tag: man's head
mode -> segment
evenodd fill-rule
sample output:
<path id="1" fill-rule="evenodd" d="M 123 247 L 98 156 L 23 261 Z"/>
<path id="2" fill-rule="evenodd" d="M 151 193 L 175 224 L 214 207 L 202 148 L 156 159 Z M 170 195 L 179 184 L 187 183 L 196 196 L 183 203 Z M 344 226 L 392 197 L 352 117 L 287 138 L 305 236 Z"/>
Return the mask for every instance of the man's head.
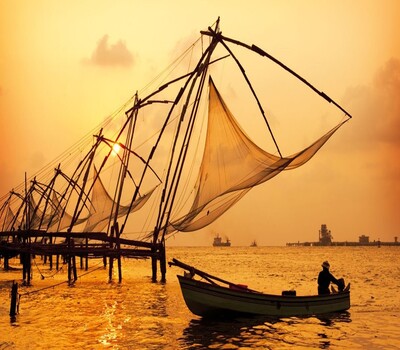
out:
<path id="1" fill-rule="evenodd" d="M 328 261 L 324 261 L 322 264 L 322 267 L 328 269 L 329 271 L 330 265 Z"/>

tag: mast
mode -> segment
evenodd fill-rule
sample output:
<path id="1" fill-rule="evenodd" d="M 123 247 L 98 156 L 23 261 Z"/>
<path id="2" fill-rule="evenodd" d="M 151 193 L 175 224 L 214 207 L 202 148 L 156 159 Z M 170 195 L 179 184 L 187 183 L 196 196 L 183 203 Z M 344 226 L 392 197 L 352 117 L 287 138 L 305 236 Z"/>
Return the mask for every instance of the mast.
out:
<path id="1" fill-rule="evenodd" d="M 135 126 L 136 124 L 138 109 L 133 109 L 128 118 L 129 120 L 127 134 L 126 138 L 125 147 L 123 147 L 123 154 L 120 167 L 119 175 L 117 183 L 114 203 L 115 209 L 113 210 L 114 214 L 113 222 L 116 226 L 118 218 L 120 204 L 123 191 L 124 183 L 127 173 L 130 155 L 130 151 L 132 147 Z M 138 101 L 138 96 L 136 92 L 134 106 Z"/>
<path id="2" fill-rule="evenodd" d="M 159 142 L 172 113 L 186 90 L 187 94 L 185 102 L 180 113 L 180 121 L 175 133 L 171 154 L 160 202 L 157 220 L 153 233 L 154 256 L 152 258 L 152 279 L 155 283 L 157 272 L 157 250 L 158 241 L 161 235 L 159 260 L 160 258 L 162 281 L 165 281 L 166 268 L 165 245 L 165 237 L 167 230 L 180 179 L 183 169 L 198 109 L 200 102 L 200 97 L 202 93 L 212 54 L 218 42 L 217 37 L 213 37 L 211 42 L 202 55 L 195 68 L 190 75 L 176 97 L 174 103 L 169 112 L 155 145 L 153 151 Z M 181 133 L 181 129 L 184 119 L 189 114 L 188 121 L 180 148 L 178 148 L 178 140 Z M 188 110 L 192 96 L 196 95 L 190 112 Z M 219 31 L 219 17 L 215 26 L 217 31 Z M 198 78 L 200 81 L 195 89 Z M 152 150 L 149 159 L 154 154 Z"/>
<path id="3" fill-rule="evenodd" d="M 31 229 L 30 228 L 30 212 L 29 199 L 30 191 L 28 195 L 27 182 L 27 174 L 25 171 L 25 213 L 25 230 Z"/>
<path id="4" fill-rule="evenodd" d="M 163 196 L 160 207 L 157 224 L 154 231 L 153 241 L 156 242 L 161 232 L 162 240 L 164 240 L 172 210 L 178 187 L 189 145 L 199 104 L 200 97 L 204 87 L 205 80 L 208 70 L 208 66 L 210 63 L 212 54 L 219 40 L 218 34 L 213 37 L 211 42 L 207 49 L 200 59 L 198 65 L 188 81 L 192 80 L 190 88 L 184 87 L 189 89 L 185 104 L 182 109 L 179 127 L 176 132 L 171 159 L 168 170 L 166 183 L 163 192 Z M 174 157 L 181 125 L 187 111 L 187 107 L 194 93 L 193 92 L 196 82 L 200 75 L 200 81 L 191 111 L 182 146 L 177 157 L 174 170 L 172 169 Z M 215 26 L 215 33 L 219 32 L 219 17 Z M 167 182 L 171 175 L 171 183 Z"/>
<path id="5" fill-rule="evenodd" d="M 294 76 L 306 85 L 316 93 L 323 98 L 328 102 L 333 104 L 339 109 L 347 116 L 352 119 L 352 116 L 346 110 L 337 103 L 326 94 L 318 89 L 297 73 L 279 60 L 274 57 L 255 45 L 249 45 L 244 43 L 237 40 L 226 37 L 220 34 L 221 42 L 225 41 L 230 42 L 235 44 L 246 48 L 261 55 L 261 56 L 266 57 L 275 63 Z M 201 31 L 202 34 L 212 36 L 215 34 L 210 30 L 209 32 Z"/>
<path id="6" fill-rule="evenodd" d="M 89 173 L 91 169 L 91 166 L 93 162 L 95 153 L 100 142 L 98 139 L 95 144 L 92 148 L 89 153 L 86 169 L 84 176 L 83 181 L 77 202 L 68 231 L 71 232 L 73 227 L 78 219 L 78 218 L 86 204 L 87 195 L 85 195 L 85 190 L 89 176 Z M 79 209 L 80 202 L 81 203 L 82 203 L 80 207 Z"/>

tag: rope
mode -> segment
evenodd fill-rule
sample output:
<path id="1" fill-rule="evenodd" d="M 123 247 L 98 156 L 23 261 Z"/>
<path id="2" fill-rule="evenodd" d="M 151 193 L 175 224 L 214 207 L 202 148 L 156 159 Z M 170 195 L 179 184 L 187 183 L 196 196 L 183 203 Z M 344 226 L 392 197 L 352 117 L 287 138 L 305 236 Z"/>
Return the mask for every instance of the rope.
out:
<path id="1" fill-rule="evenodd" d="M 65 281 L 63 281 L 50 286 L 43 287 L 43 288 L 28 292 L 24 293 L 19 293 L 19 300 L 22 296 L 26 296 L 28 295 L 37 293 L 42 291 L 45 290 L 56 287 L 58 286 L 70 282 L 67 280 Z M 97 266 L 103 263 L 102 262 L 101 260 L 92 270 L 84 273 L 78 276 L 78 278 L 80 278 L 89 274 L 102 268 L 102 266 Z"/>
<path id="2" fill-rule="evenodd" d="M 36 262 L 36 259 L 33 259 L 33 260 L 38 271 L 41 276 L 41 279 L 44 280 L 45 278 L 45 276 L 43 274 L 39 268 L 39 267 Z M 50 277 L 51 278 L 55 276 L 57 274 L 62 270 L 65 263 L 63 262 L 61 266 L 54 274 L 47 276 L 46 277 Z"/>

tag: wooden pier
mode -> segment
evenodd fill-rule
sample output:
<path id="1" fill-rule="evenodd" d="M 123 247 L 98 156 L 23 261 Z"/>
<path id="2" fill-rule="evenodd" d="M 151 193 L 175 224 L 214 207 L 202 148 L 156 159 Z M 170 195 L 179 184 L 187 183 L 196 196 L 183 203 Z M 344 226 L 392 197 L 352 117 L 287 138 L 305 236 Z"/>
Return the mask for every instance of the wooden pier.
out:
<path id="1" fill-rule="evenodd" d="M 109 280 L 112 280 L 114 261 L 117 261 L 119 281 L 122 282 L 122 270 L 121 257 L 132 258 L 150 258 L 152 262 L 152 279 L 155 283 L 157 279 L 157 263 L 159 260 L 161 275 L 161 281 L 165 281 L 166 267 L 165 243 L 152 243 L 121 238 L 117 235 L 112 234 L 108 235 L 103 232 L 57 232 L 53 233 L 37 230 L 0 232 L 0 258 L 4 258 L 4 267 L 6 271 L 9 267 L 8 260 L 19 255 L 23 269 L 23 273 L 22 277 L 25 284 L 30 284 L 31 268 L 31 258 L 36 255 L 43 256 L 45 261 L 49 260 L 49 268 L 59 270 L 60 259 L 68 265 L 68 282 L 72 284 L 77 278 L 77 268 L 76 259 L 80 258 L 80 268 L 88 269 L 88 262 L 89 258 L 102 258 L 106 267 L 108 259 Z"/>

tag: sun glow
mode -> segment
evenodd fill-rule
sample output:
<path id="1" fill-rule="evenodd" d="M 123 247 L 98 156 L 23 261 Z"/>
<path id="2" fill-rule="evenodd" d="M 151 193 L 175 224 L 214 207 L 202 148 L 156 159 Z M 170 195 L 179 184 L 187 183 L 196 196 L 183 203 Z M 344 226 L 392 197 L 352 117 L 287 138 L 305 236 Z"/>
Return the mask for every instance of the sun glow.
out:
<path id="1" fill-rule="evenodd" d="M 115 143 L 112 148 L 113 150 L 112 149 L 112 154 L 113 156 L 117 156 L 121 148 L 120 144 L 116 143 Z"/>

